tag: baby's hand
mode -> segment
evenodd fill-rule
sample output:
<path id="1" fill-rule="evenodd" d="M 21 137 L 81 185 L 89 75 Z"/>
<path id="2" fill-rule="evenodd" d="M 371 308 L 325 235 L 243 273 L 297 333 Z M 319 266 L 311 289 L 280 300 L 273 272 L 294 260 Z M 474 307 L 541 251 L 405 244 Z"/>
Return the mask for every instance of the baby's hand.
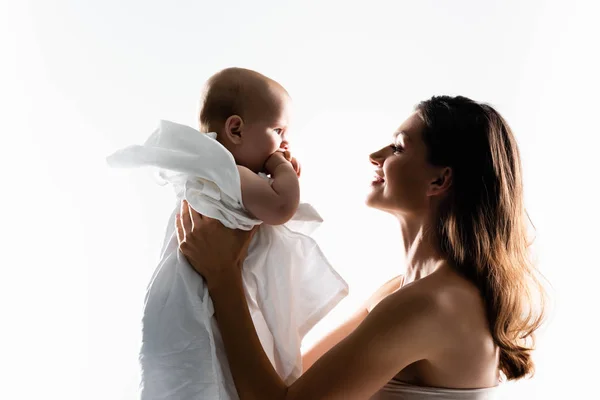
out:
<path id="1" fill-rule="evenodd" d="M 286 158 L 291 164 L 298 177 L 300 177 L 301 171 L 301 166 L 297 159 L 291 155 L 292 154 L 288 151 L 287 151 L 283 154 L 287 157 Z"/>
<path id="2" fill-rule="evenodd" d="M 269 157 L 265 163 L 265 167 L 264 167 L 267 173 L 272 174 L 273 174 L 276 168 L 280 165 L 284 163 L 288 163 L 289 162 L 286 157 L 284 153 L 280 151 L 277 151 L 270 156 Z"/>
<path id="3" fill-rule="evenodd" d="M 286 150 L 287 151 L 278 151 L 272 154 L 267 160 L 265 164 L 265 168 L 268 173 L 272 174 L 279 165 L 286 162 L 290 163 L 296 173 L 298 177 L 300 176 L 301 168 L 299 163 L 296 158 L 291 155 L 290 151 Z"/>

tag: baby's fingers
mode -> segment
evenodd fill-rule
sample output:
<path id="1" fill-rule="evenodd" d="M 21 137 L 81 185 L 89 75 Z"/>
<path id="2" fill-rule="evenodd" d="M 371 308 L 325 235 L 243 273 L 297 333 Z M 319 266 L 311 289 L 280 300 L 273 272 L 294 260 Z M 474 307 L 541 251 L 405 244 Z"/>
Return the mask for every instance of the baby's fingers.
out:
<path id="1" fill-rule="evenodd" d="M 291 161 L 290 161 L 298 177 L 300 177 L 301 170 L 301 166 L 297 159 L 292 157 Z"/>

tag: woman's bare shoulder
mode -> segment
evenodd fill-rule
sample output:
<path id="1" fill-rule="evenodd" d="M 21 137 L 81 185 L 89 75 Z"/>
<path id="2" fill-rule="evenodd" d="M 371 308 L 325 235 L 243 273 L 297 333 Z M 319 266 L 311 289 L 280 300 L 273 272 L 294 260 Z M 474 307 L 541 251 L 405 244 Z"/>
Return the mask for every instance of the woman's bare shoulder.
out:
<path id="1" fill-rule="evenodd" d="M 434 349 L 439 339 L 438 335 L 451 320 L 446 297 L 440 294 L 436 289 L 440 285 L 425 278 L 409 284 L 390 294 L 382 300 L 371 312 L 374 325 L 381 325 L 393 330 L 397 327 L 400 331 L 405 330 L 409 324 L 414 335 L 419 337 L 420 342 L 428 342 L 424 347 Z"/>
<path id="2" fill-rule="evenodd" d="M 474 302 L 481 303 L 482 299 L 479 291 L 477 287 L 449 266 L 444 266 L 437 271 L 426 277 L 410 283 L 401 289 L 413 296 L 422 296 L 431 297 L 431 301 L 435 301 L 448 312 L 454 311 L 455 306 L 462 306 L 464 302 Z"/>
<path id="3" fill-rule="evenodd" d="M 387 309 L 413 307 L 414 312 L 421 310 L 418 317 L 423 320 L 421 324 L 425 329 L 439 329 L 445 332 L 443 339 L 450 339 L 448 333 L 465 326 L 465 320 L 481 320 L 485 327 L 485 312 L 482 298 L 477 287 L 454 271 L 448 268 L 434 273 L 426 277 L 410 283 L 391 294 L 380 305 L 387 303 Z M 433 341 L 441 338 L 432 337 Z"/>
<path id="4" fill-rule="evenodd" d="M 404 281 L 404 275 L 399 275 L 385 282 L 366 302 L 365 307 L 369 313 L 374 307 L 391 294 L 395 292 L 400 289 Z"/>

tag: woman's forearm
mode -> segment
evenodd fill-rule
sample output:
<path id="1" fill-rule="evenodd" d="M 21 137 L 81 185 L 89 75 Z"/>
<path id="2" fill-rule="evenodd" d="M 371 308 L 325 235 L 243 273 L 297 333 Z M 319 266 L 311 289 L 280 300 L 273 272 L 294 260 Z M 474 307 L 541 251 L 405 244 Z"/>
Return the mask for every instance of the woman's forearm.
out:
<path id="1" fill-rule="evenodd" d="M 210 289 L 210 294 L 214 305 L 215 313 L 238 394 L 241 400 L 261 400 L 265 399 L 282 400 L 286 397 L 287 387 L 275 370 L 263 349 L 255 329 L 248 307 L 244 292 L 241 274 L 233 271 L 226 284 L 213 285 Z"/>
<path id="2" fill-rule="evenodd" d="M 318 341 L 316 344 L 303 355 L 302 360 L 303 372 L 305 372 L 322 356 L 345 338 L 358 327 L 368 314 L 367 307 L 362 307 L 341 325 Z"/>
<path id="3" fill-rule="evenodd" d="M 360 325 L 374 307 L 386 297 L 400 288 L 403 282 L 404 276 L 400 275 L 388 281 L 383 285 L 345 322 L 333 331 L 328 334 L 324 337 L 308 351 L 304 354 L 302 359 L 303 369 L 305 373 L 318 359 L 346 337 Z"/>

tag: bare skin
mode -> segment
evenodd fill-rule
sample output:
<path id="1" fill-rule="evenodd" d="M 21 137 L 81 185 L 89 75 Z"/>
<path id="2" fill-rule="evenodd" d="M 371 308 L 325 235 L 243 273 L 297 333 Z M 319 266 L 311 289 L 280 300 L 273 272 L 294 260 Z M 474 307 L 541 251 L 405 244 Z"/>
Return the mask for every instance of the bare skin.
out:
<path id="1" fill-rule="evenodd" d="M 236 102 L 244 105 L 239 108 L 240 115 L 230 115 L 221 123 L 216 121 L 211 125 L 217 133 L 217 140 L 232 153 L 237 164 L 241 185 L 242 199 L 245 209 L 255 217 L 270 225 L 278 225 L 287 222 L 295 213 L 299 204 L 300 194 L 299 184 L 300 166 L 297 160 L 290 154 L 287 136 L 291 118 L 291 101 L 288 93 L 280 84 L 254 71 L 238 68 L 230 68 L 216 74 L 207 82 L 205 106 L 214 111 L 214 106 L 207 106 L 219 99 L 221 107 Z M 268 182 L 258 176 L 259 171 L 271 174 L 272 182 Z"/>
<path id="2" fill-rule="evenodd" d="M 284 152 L 277 151 L 266 161 L 265 170 L 270 173 L 272 180 L 271 184 L 244 166 L 238 166 L 240 177 L 242 197 L 245 208 L 256 217 L 268 224 L 273 225 L 283 224 L 293 217 L 297 209 L 300 198 L 300 191 L 298 178 L 300 174 L 300 167 L 296 159 L 292 157 L 288 151 Z"/>
<path id="3" fill-rule="evenodd" d="M 180 249 L 196 270 L 204 276 L 215 307 L 215 311 L 240 399 L 368 399 L 393 378 L 416 385 L 463 389 L 496 386 L 498 381 L 498 351 L 491 338 L 481 296 L 475 286 L 457 274 L 439 252 L 427 233 L 430 219 L 440 198 L 451 184 L 451 170 L 427 166 L 424 145 L 420 137 L 422 126 L 417 116 L 412 115 L 399 129 L 392 143 L 370 156 L 378 175 L 367 203 L 372 207 L 386 211 L 399 219 L 407 262 L 407 275 L 387 283 L 348 321 L 317 344 L 304 356 L 305 373 L 288 388 L 273 369 L 260 344 L 249 313 L 244 295 L 240 271 L 252 233 L 229 230 L 216 221 L 200 216 L 184 204 L 177 220 Z"/>

